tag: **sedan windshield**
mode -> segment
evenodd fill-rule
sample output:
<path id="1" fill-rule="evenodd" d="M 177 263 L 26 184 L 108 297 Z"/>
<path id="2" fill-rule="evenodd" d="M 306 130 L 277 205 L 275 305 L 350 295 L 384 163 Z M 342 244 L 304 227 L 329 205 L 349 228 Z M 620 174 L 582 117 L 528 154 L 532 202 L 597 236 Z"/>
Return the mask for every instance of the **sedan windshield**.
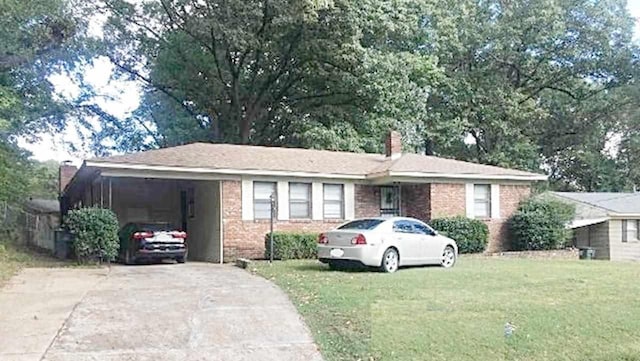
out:
<path id="1" fill-rule="evenodd" d="M 338 229 L 345 230 L 371 230 L 375 228 L 379 225 L 384 222 L 384 220 L 378 219 L 362 219 L 360 220 L 355 220 L 338 227 Z"/>

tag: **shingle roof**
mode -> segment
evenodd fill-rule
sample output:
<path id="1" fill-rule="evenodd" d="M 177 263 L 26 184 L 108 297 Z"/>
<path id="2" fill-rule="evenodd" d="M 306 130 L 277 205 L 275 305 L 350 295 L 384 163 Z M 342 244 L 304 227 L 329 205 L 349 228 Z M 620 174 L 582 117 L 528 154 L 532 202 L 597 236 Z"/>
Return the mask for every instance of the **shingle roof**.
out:
<path id="1" fill-rule="evenodd" d="M 552 192 L 552 193 L 565 198 L 597 207 L 616 213 L 625 214 L 640 214 L 640 193 L 626 193 L 604 192 L 594 192 L 590 193 L 582 192 Z"/>
<path id="2" fill-rule="evenodd" d="M 404 154 L 394 161 L 381 154 L 373 154 L 292 148 L 200 143 L 186 145 L 88 160 L 93 164 L 108 163 L 212 169 L 211 170 L 221 169 L 297 172 L 361 176 L 385 172 L 412 172 L 434 174 L 457 174 L 486 176 L 526 177 L 541 178 L 540 174 L 455 160 L 415 154 Z"/>

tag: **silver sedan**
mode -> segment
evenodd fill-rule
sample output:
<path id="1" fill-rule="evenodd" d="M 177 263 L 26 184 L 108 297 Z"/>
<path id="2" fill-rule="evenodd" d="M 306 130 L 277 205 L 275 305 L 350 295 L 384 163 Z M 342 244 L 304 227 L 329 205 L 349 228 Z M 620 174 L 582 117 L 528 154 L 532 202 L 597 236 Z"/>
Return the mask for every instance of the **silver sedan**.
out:
<path id="1" fill-rule="evenodd" d="M 454 266 L 458 253 L 458 247 L 454 240 L 439 234 L 428 225 L 416 219 L 403 217 L 379 218 L 358 219 L 343 224 L 332 230 L 319 235 L 318 244 L 318 257 L 321 262 L 328 263 L 330 267 L 334 268 L 345 262 L 356 262 L 367 266 L 378 267 L 385 272 L 394 272 L 401 266 L 438 264 L 447 268 Z"/>

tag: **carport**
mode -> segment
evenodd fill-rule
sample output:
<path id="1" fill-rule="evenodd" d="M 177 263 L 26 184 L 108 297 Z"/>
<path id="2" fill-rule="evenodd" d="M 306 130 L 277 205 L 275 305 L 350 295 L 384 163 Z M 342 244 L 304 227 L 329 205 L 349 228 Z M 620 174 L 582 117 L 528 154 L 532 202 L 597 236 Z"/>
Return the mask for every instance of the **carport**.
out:
<path id="1" fill-rule="evenodd" d="M 120 226 L 130 222 L 168 222 L 178 229 L 186 231 L 188 235 L 187 239 L 189 247 L 188 260 L 222 263 L 223 258 L 221 208 L 221 183 L 219 179 L 204 177 L 192 174 L 176 172 L 151 172 L 138 169 L 111 169 L 98 164 L 93 164 L 86 162 L 74 176 L 61 197 L 61 204 L 63 215 L 70 209 L 86 206 L 95 206 L 112 209 L 117 216 Z"/>

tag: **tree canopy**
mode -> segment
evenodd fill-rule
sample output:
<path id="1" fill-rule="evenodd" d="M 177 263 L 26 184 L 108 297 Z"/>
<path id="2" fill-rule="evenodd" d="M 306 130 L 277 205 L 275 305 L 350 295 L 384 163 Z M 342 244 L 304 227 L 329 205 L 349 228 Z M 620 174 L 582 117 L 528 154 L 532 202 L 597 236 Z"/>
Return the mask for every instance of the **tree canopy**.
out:
<path id="1" fill-rule="evenodd" d="M 372 152 L 382 151 L 382 135 L 392 127 L 401 131 L 407 150 L 551 174 L 551 188 L 567 190 L 629 190 L 640 183 L 640 172 L 635 168 L 640 148 L 640 125 L 637 115 L 638 46 L 633 39 L 634 20 L 630 17 L 624 0 L 540 0 L 494 1 L 462 0 L 147 0 L 96 0 L 80 2 L 49 1 L 32 8 L 11 0 L 7 9 L 31 20 L 1 34 L 11 41 L 0 47 L 0 121 L 22 131 L 45 126 L 62 127 L 69 123 L 68 113 L 79 112 L 81 122 L 100 117 L 92 139 L 97 152 L 133 151 L 199 141 L 286 146 Z M 92 89 L 83 83 L 81 95 L 69 102 L 51 102 L 50 84 L 40 80 L 56 66 L 79 68 L 92 58 L 105 57 L 115 65 L 115 78 L 136 81 L 142 91 L 141 104 L 129 117 L 119 117 L 91 100 Z M 104 23 L 99 36 L 86 34 L 88 20 Z"/>

